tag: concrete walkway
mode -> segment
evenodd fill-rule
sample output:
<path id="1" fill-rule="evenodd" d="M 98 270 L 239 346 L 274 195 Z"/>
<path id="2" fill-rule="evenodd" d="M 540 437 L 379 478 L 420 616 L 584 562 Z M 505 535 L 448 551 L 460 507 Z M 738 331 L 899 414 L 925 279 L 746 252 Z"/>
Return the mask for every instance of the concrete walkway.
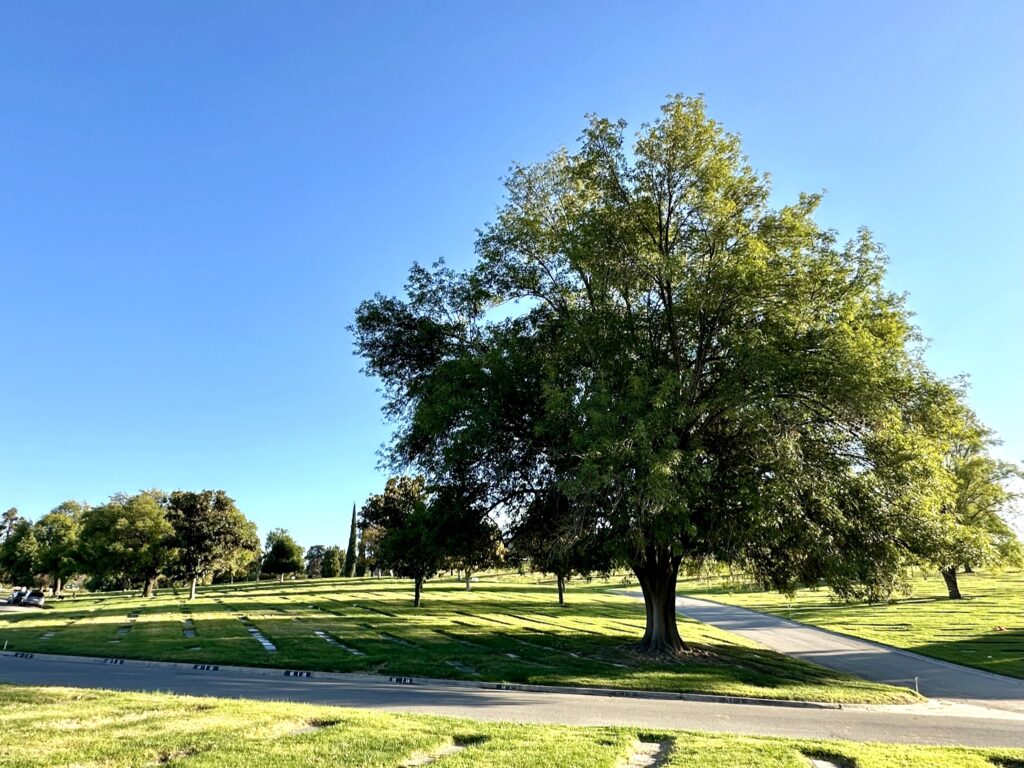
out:
<path id="1" fill-rule="evenodd" d="M 590 695 L 468 688 L 446 685 L 441 680 L 419 686 L 392 682 L 387 678 L 363 675 L 286 676 L 283 670 L 233 668 L 195 669 L 188 665 L 138 661 L 110 664 L 101 659 L 74 657 L 19 657 L 12 653 L 0 653 L 0 681 L 28 685 L 63 686 L 313 703 L 470 718 L 475 720 L 580 725 L 617 725 L 656 729 L 676 729 L 777 736 L 983 747 L 1024 747 L 1024 715 L 975 711 L 970 708 L 940 708 L 928 705 L 818 709 Z"/>
<path id="2" fill-rule="evenodd" d="M 945 699 L 1024 713 L 1024 680 L 1006 677 L 946 662 L 888 646 L 850 637 L 767 614 L 696 598 L 678 597 L 676 610 L 685 616 L 747 638 L 777 652 L 873 681 L 914 688 L 916 679 L 920 693 L 931 698 Z M 642 597 L 641 593 L 629 592 L 630 597 Z"/>

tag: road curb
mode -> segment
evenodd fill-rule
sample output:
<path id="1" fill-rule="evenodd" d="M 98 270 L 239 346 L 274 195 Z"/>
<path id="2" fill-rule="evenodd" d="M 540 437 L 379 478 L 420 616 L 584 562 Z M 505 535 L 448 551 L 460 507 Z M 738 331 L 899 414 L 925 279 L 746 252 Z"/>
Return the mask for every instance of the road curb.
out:
<path id="1" fill-rule="evenodd" d="M 836 703 L 706 694 L 668 692 L 594 687 L 579 687 L 442 679 L 407 676 L 392 676 L 298 670 L 282 668 L 252 667 L 204 663 L 173 662 L 120 658 L 9 651 L 0 651 L 0 657 L 47 660 L 91 664 L 111 664 L 149 668 L 175 669 L 210 674 L 221 672 L 240 675 L 296 679 L 362 681 L 375 684 L 383 682 L 394 684 L 484 690 L 510 691 L 676 701 L 813 709 L 841 710 L 843 705 Z"/>

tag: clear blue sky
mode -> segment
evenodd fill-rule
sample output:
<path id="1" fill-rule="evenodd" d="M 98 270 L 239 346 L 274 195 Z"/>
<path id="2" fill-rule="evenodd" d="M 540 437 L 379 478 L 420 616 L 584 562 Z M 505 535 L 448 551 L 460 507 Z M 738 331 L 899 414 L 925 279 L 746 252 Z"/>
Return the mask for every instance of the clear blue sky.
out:
<path id="1" fill-rule="evenodd" d="M 772 173 L 779 202 L 803 191 L 829 190 L 819 220 L 847 235 L 864 223 L 889 247 L 892 289 L 906 292 L 931 345 L 929 361 L 941 374 L 971 373 L 975 409 L 1003 436 L 1005 458 L 1024 458 L 1024 354 L 1024 98 L 1024 3 L 566 2 L 239 2 L 5 3 L 0 10 L 0 508 L 14 505 L 34 519 L 67 497 L 98 503 L 119 490 L 224 487 L 262 528 L 289 527 L 302 543 L 345 543 L 350 508 L 383 485 L 374 454 L 386 436 L 374 384 L 360 374 L 346 327 L 358 302 L 377 291 L 398 292 L 412 260 L 470 264 L 475 228 L 489 220 L 501 198 L 500 178 L 512 161 L 531 161 L 578 137 L 587 111 L 637 122 L 653 118 L 667 93 L 705 93 L 711 114 L 742 135 L 753 165 Z"/>

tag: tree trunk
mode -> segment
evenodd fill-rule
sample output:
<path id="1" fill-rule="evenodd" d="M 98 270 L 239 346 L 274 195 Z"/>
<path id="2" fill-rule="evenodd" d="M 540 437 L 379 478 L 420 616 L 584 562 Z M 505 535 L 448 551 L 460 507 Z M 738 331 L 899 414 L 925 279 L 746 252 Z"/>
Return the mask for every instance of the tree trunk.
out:
<path id="1" fill-rule="evenodd" d="M 153 594 L 157 578 L 156 576 L 147 576 L 145 580 L 142 596 L 145 598 L 149 598 L 153 596 Z"/>
<path id="2" fill-rule="evenodd" d="M 466 591 L 471 591 L 471 570 L 467 568 L 465 575 L 465 581 Z"/>
<path id="3" fill-rule="evenodd" d="M 192 576 L 190 583 L 190 589 L 189 600 L 196 600 L 197 582 L 197 576 Z"/>
<path id="4" fill-rule="evenodd" d="M 972 574 L 974 573 L 973 569 L 970 564 L 966 564 L 968 565 L 964 565 L 964 572 L 967 574 Z"/>
<path id="5" fill-rule="evenodd" d="M 942 569 L 941 573 L 944 579 L 948 593 L 949 599 L 958 600 L 962 598 L 958 585 L 956 567 L 951 566 Z"/>
<path id="6" fill-rule="evenodd" d="M 283 573 L 282 572 L 279 576 L 279 582 L 282 583 L 284 582 L 285 574 Z"/>
<path id="7" fill-rule="evenodd" d="M 678 631 L 675 600 L 676 581 L 681 558 L 673 554 L 670 548 L 656 548 L 648 546 L 643 561 L 635 561 L 631 567 L 637 577 L 644 595 L 646 618 L 645 633 L 639 645 L 640 650 L 652 654 L 678 654 L 686 651 L 687 647 Z"/>
<path id="8" fill-rule="evenodd" d="M 56 578 L 52 587 L 52 595 L 55 596 L 61 594 L 63 585 L 62 578 Z"/>
<path id="9" fill-rule="evenodd" d="M 557 574 L 557 578 L 558 598 L 559 606 L 564 606 L 565 576 L 561 574 Z"/>
<path id="10" fill-rule="evenodd" d="M 416 576 L 414 579 L 414 608 L 420 607 L 423 578 L 422 576 Z"/>

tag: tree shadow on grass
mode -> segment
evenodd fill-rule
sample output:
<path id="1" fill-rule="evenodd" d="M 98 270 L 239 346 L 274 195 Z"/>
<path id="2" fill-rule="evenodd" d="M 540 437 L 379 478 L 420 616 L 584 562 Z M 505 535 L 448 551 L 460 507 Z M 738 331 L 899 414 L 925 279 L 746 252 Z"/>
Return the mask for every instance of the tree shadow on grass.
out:
<path id="1" fill-rule="evenodd" d="M 626 649 L 641 637 L 644 615 L 642 601 L 594 599 L 594 591 L 608 589 L 608 583 L 580 589 L 579 602 L 558 608 L 553 588 L 542 585 L 490 585 L 468 593 L 448 584 L 425 593 L 425 608 L 413 609 L 407 595 L 409 582 L 374 580 L 352 585 L 329 584 L 314 590 L 280 583 L 204 591 L 196 603 L 184 603 L 199 632 L 197 638 L 184 638 L 173 616 L 184 604 L 177 598 L 141 606 L 136 597 L 103 605 L 88 613 L 90 619 L 109 620 L 92 628 L 72 653 L 306 670 L 369 671 L 395 675 L 572 685 L 576 684 L 683 692 L 732 693 L 787 698 L 834 698 L 836 688 L 844 688 L 847 701 L 870 686 L 825 669 L 733 642 L 695 623 L 683 622 L 682 631 L 697 653 L 671 663 L 629 653 Z M 150 634 L 130 633 L 121 644 L 107 645 L 119 621 L 131 610 L 145 614 L 149 609 L 169 616 L 149 624 Z M 243 629 L 236 616 L 242 615 L 278 648 L 267 654 Z M 317 628 L 366 655 L 358 657 L 313 635 Z M 31 650 L 45 650 L 37 640 L 24 637 Z M 71 648 L 74 631 L 67 632 L 65 648 Z"/>

